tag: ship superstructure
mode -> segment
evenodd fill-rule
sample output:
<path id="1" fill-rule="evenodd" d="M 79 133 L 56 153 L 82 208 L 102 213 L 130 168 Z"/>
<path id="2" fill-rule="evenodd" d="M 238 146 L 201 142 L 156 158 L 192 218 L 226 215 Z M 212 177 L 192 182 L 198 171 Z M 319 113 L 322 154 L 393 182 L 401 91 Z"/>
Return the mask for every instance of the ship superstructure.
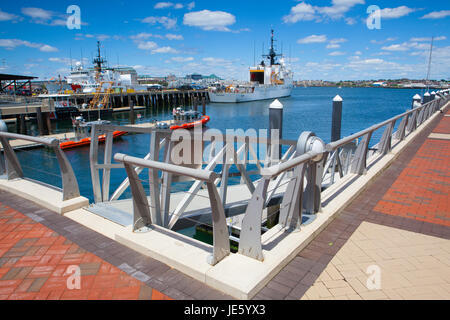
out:
<path id="1" fill-rule="evenodd" d="M 293 87 L 293 73 L 288 67 L 285 60 L 282 55 L 276 53 L 274 46 L 274 32 L 272 29 L 271 38 L 271 42 L 270 49 L 268 54 L 263 55 L 263 59 L 260 64 L 255 67 L 250 68 L 249 73 L 249 82 L 244 84 L 231 84 L 227 87 L 214 89 L 210 93 L 210 98 L 211 102 L 224 103 L 235 103 L 287 97 L 291 95 Z"/>

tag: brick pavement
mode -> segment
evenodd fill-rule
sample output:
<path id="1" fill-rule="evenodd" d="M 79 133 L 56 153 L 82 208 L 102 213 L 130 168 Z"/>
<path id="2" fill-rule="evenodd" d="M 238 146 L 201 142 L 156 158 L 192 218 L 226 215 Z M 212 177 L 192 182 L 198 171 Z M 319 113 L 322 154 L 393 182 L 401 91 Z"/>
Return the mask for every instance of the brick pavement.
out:
<path id="1" fill-rule="evenodd" d="M 431 133 L 450 134 L 449 111 L 446 116 L 441 115 L 422 131 L 391 166 L 382 174 L 357 198 L 323 231 L 256 295 L 255 299 L 369 299 L 450 299 L 450 228 L 448 223 L 450 216 L 449 196 L 450 176 L 450 140 L 429 138 Z M 367 289 L 367 268 L 373 265 L 379 266 L 381 273 L 381 290 L 371 290 Z"/>
<path id="2" fill-rule="evenodd" d="M 89 300 L 115 299 L 122 300 L 166 300 L 171 299 L 184 300 L 189 299 L 210 300 L 231 300 L 232 298 L 197 281 L 158 261 L 142 255 L 71 220 L 42 208 L 33 203 L 16 197 L 4 191 L 0 191 L 0 299 L 41 300 Z M 72 273 L 68 266 L 79 266 L 81 270 L 81 290 L 69 290 L 67 284 Z"/>

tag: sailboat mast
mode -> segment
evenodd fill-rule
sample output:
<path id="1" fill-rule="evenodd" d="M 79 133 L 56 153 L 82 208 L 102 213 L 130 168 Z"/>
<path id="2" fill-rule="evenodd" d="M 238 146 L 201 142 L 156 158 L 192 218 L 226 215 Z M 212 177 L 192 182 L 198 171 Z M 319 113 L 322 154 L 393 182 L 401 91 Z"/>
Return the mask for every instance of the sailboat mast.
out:
<path id="1" fill-rule="evenodd" d="M 434 37 L 432 37 L 431 44 L 429 60 L 428 65 L 427 76 L 426 80 L 427 86 L 427 93 L 429 90 L 429 81 L 431 69 L 432 55 L 433 49 Z"/>

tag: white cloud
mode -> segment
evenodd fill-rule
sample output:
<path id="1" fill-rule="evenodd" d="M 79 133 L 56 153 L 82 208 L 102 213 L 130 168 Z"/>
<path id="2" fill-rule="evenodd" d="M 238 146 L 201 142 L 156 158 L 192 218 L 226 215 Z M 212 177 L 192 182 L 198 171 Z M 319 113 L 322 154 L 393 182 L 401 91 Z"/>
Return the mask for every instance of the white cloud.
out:
<path id="1" fill-rule="evenodd" d="M 136 35 L 130 36 L 131 39 L 136 40 L 143 40 L 147 39 L 154 36 L 152 35 L 154 34 L 148 33 L 147 33 L 144 32 L 140 33 Z"/>
<path id="2" fill-rule="evenodd" d="M 327 36 L 325 35 L 312 35 L 298 40 L 297 43 L 301 44 L 318 43 L 322 43 L 327 41 Z"/>
<path id="3" fill-rule="evenodd" d="M 59 63 L 67 65 L 67 66 L 74 65 L 79 62 L 81 62 L 80 60 L 67 58 L 52 57 L 47 60 L 54 63 Z M 83 58 L 83 63 L 87 64 L 89 61 L 89 59 L 85 58 Z"/>
<path id="4" fill-rule="evenodd" d="M 343 17 L 345 13 L 349 11 L 350 9 L 356 5 L 360 4 L 364 4 L 366 2 L 363 0 L 332 0 L 332 6 L 328 7 L 316 7 L 317 11 L 333 19 L 338 19 Z"/>
<path id="5" fill-rule="evenodd" d="M 344 38 L 339 38 L 335 39 L 331 39 L 329 42 L 332 44 L 337 44 L 347 42 L 348 40 Z"/>
<path id="6" fill-rule="evenodd" d="M 302 2 L 291 8 L 290 14 L 283 17 L 283 21 L 286 23 L 295 23 L 299 21 L 309 21 L 317 19 L 316 12 L 315 8 L 312 5 Z"/>
<path id="7" fill-rule="evenodd" d="M 149 16 L 151 17 L 147 17 L 142 20 L 143 23 L 147 23 L 152 25 L 156 24 L 160 24 L 164 26 L 167 29 L 171 29 L 175 27 L 177 23 L 177 19 L 164 16 L 163 17 L 159 17 Z"/>
<path id="8" fill-rule="evenodd" d="M 26 16 L 31 17 L 31 22 L 44 25 L 51 26 L 60 26 L 67 27 L 67 19 L 68 15 L 65 13 L 61 14 L 61 13 L 51 11 L 40 8 L 32 7 L 21 8 L 21 12 Z M 82 21 L 81 25 L 86 25 L 88 24 Z"/>
<path id="9" fill-rule="evenodd" d="M 295 23 L 299 21 L 310 21 L 314 20 L 319 23 L 324 18 L 338 19 L 343 18 L 346 13 L 355 6 L 359 4 L 364 4 L 366 0 L 331 0 L 331 6 L 326 7 L 313 6 L 303 1 L 295 6 L 291 8 L 290 13 L 282 18 L 285 23 Z M 352 18 L 346 18 L 346 24 L 352 25 L 356 23 L 356 19 Z"/>
<path id="10" fill-rule="evenodd" d="M 381 48 L 382 50 L 386 51 L 397 52 L 410 51 L 411 49 L 424 50 L 428 51 L 430 48 L 430 44 L 425 42 L 427 38 L 412 38 L 409 42 L 405 42 L 400 44 L 393 44 L 389 46 L 385 46 Z M 444 37 L 437 37 L 443 39 L 446 37 L 442 36 Z M 419 40 L 421 41 L 416 41 Z"/>
<path id="11" fill-rule="evenodd" d="M 162 9 L 172 7 L 174 4 L 170 2 L 159 2 L 155 4 L 154 8 L 157 9 Z"/>
<path id="12" fill-rule="evenodd" d="M 5 12 L 0 9 L 0 21 L 7 21 L 14 20 L 18 18 L 18 16 L 16 16 L 16 15 Z"/>
<path id="13" fill-rule="evenodd" d="M 183 4 L 179 3 L 175 4 L 171 2 L 159 2 L 155 4 L 154 9 L 164 9 L 173 7 L 175 9 L 181 9 L 185 6 Z"/>
<path id="14" fill-rule="evenodd" d="M 84 40 L 85 38 L 90 39 L 96 39 L 99 41 L 104 41 L 109 39 L 112 38 L 115 40 L 121 40 L 124 38 L 121 36 L 116 35 L 112 36 L 104 34 L 87 34 L 77 33 L 75 39 L 76 40 Z"/>
<path id="15" fill-rule="evenodd" d="M 346 24 L 351 25 L 353 25 L 357 23 L 357 20 L 353 18 L 350 17 L 345 19 Z"/>
<path id="16" fill-rule="evenodd" d="M 39 50 L 43 52 L 54 52 L 58 51 L 58 49 L 52 46 L 48 45 L 44 45 L 40 47 Z"/>
<path id="17" fill-rule="evenodd" d="M 426 16 L 421 17 L 421 19 L 439 19 L 444 18 L 448 16 L 450 16 L 450 10 L 442 10 L 440 11 L 435 11 L 425 15 Z"/>
<path id="18" fill-rule="evenodd" d="M 401 44 L 395 44 L 388 46 L 383 47 L 381 48 L 382 50 L 391 51 L 405 51 L 409 50 L 409 48 L 407 44 L 405 43 Z"/>
<path id="19" fill-rule="evenodd" d="M 380 10 L 381 18 L 384 19 L 393 19 L 400 18 L 407 15 L 417 10 L 413 9 L 406 6 L 400 6 L 396 8 L 385 8 Z"/>
<path id="20" fill-rule="evenodd" d="M 164 38 L 163 36 L 149 33 L 148 33 L 143 32 L 136 35 L 130 36 L 130 38 L 136 41 L 144 40 L 148 39 L 152 37 L 154 38 L 158 38 L 162 39 Z"/>
<path id="21" fill-rule="evenodd" d="M 12 50 L 20 46 L 24 46 L 38 49 L 43 52 L 54 52 L 58 51 L 58 49 L 49 45 L 45 44 L 37 43 L 33 43 L 28 41 L 17 39 L 0 39 L 0 46 L 9 50 Z"/>
<path id="22" fill-rule="evenodd" d="M 162 47 L 153 49 L 151 53 L 153 54 L 160 53 L 166 53 L 173 54 L 180 53 L 175 49 L 171 47 L 167 46 L 166 47 Z"/>
<path id="23" fill-rule="evenodd" d="M 166 34 L 166 38 L 170 40 L 182 40 L 184 39 L 182 35 L 170 34 Z"/>
<path id="24" fill-rule="evenodd" d="M 182 63 L 183 62 L 189 62 L 194 60 L 194 58 L 192 57 L 172 57 L 171 60 L 173 61 Z"/>
<path id="25" fill-rule="evenodd" d="M 37 20 L 50 20 L 53 16 L 54 15 L 53 12 L 39 8 L 29 7 L 27 8 L 22 8 L 21 12 L 25 15 Z"/>
<path id="26" fill-rule="evenodd" d="M 415 38 L 411 38 L 410 41 L 417 42 L 431 42 L 432 38 L 427 37 L 423 37 L 421 38 L 417 37 Z M 434 37 L 434 41 L 440 41 L 445 40 L 448 38 L 445 36 L 440 36 L 438 37 Z"/>
<path id="27" fill-rule="evenodd" d="M 339 44 L 331 44 L 331 43 L 327 45 L 326 48 L 329 49 L 336 49 L 341 47 L 341 45 Z"/>
<path id="28" fill-rule="evenodd" d="M 204 11 L 191 12 L 184 15 L 184 19 L 183 23 L 189 26 L 198 27 L 206 31 L 231 31 L 227 26 L 233 25 L 236 21 L 235 16 L 229 13 L 221 11 L 217 11 L 203 10 Z"/>
<path id="29" fill-rule="evenodd" d="M 338 51 L 334 51 L 328 54 L 331 56 L 338 56 L 345 55 L 345 52 Z"/>
<path id="30" fill-rule="evenodd" d="M 158 44 L 152 41 L 143 41 L 145 42 L 141 42 L 138 44 L 138 48 L 142 50 L 153 50 L 157 48 L 158 48 Z"/>
<path id="31" fill-rule="evenodd" d="M 225 66 L 229 65 L 228 66 L 232 64 L 232 61 L 221 58 L 207 57 L 202 59 L 207 65 L 214 66 L 221 66 L 219 65 Z"/>

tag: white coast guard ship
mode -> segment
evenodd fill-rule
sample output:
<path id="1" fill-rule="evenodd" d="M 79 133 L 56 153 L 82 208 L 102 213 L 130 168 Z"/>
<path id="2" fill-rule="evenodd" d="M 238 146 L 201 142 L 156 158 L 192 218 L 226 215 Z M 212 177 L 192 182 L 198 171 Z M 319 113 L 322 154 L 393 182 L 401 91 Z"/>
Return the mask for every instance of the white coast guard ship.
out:
<path id="1" fill-rule="evenodd" d="M 83 66 L 81 62 L 78 62 L 72 70 L 70 75 L 67 79 L 68 85 L 71 85 L 73 91 L 87 94 L 88 93 L 96 93 L 100 85 L 100 82 L 113 83 L 107 87 L 111 87 L 114 91 L 125 92 L 130 89 L 137 91 L 147 90 L 147 87 L 137 85 L 137 72 L 132 68 L 106 68 L 102 66 L 108 62 L 101 56 L 100 47 L 100 42 L 97 42 L 98 53 L 97 57 L 93 60 L 94 68 L 86 69 Z M 105 91 L 104 87 L 101 91 Z"/>
<path id="2" fill-rule="evenodd" d="M 274 32 L 272 29 L 271 42 L 271 48 L 268 55 L 263 55 L 264 59 L 270 60 L 270 65 L 266 65 L 264 60 L 257 66 L 250 69 L 250 82 L 246 84 L 233 84 L 227 87 L 212 89 L 209 93 L 210 101 L 214 103 L 234 103 L 247 102 L 261 100 L 272 99 L 291 96 L 293 85 L 293 73 L 288 68 L 282 55 L 278 55 L 274 49 Z M 282 57 L 277 61 L 280 56 Z"/>

